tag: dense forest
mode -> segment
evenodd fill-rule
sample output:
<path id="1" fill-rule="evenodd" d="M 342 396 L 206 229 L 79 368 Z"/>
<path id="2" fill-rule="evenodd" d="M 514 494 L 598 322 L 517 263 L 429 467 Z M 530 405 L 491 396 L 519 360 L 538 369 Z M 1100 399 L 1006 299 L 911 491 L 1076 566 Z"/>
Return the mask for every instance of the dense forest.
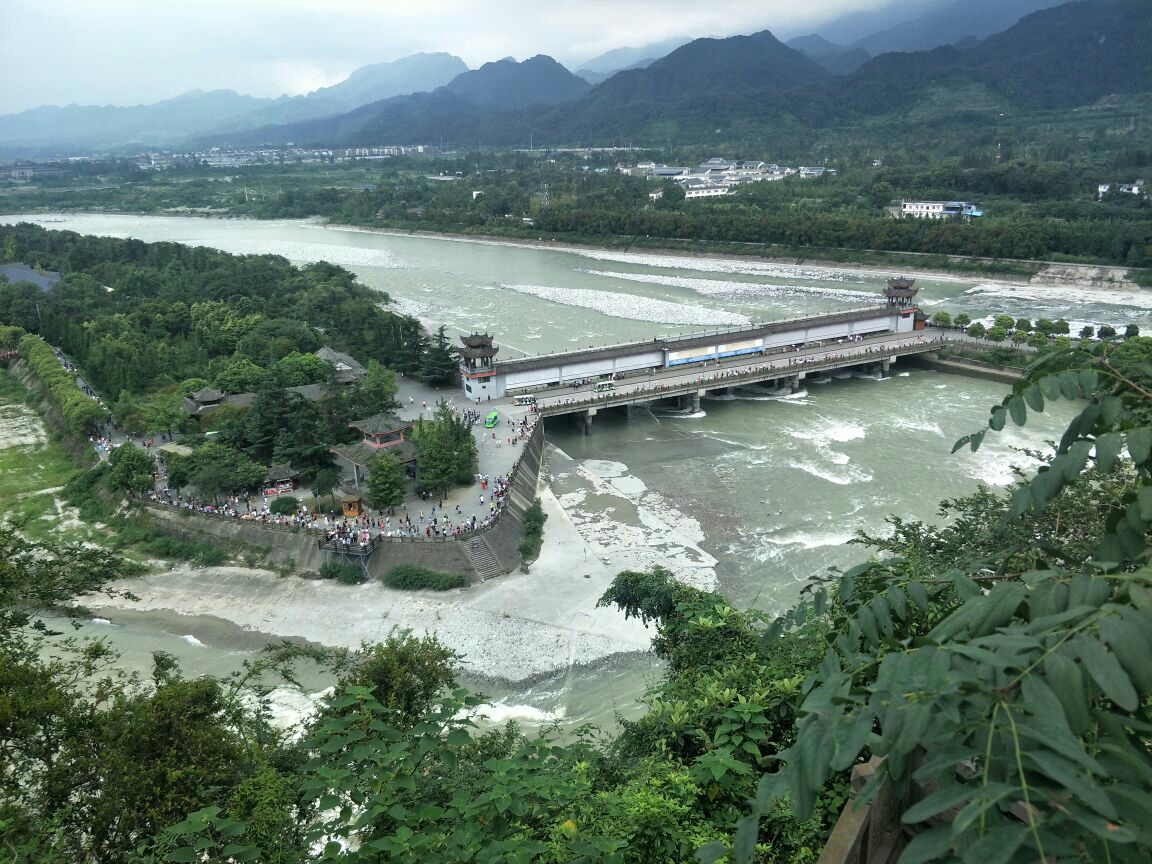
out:
<path id="1" fill-rule="evenodd" d="M 495 862 L 814 861 L 848 794 L 849 769 L 874 756 L 907 834 L 906 862 L 1143 862 L 1152 854 L 1150 779 L 1152 592 L 1148 534 L 1152 519 L 1152 396 L 1147 365 L 1152 339 L 1137 337 L 1055 351 L 992 410 L 987 427 L 957 443 L 977 449 L 983 438 L 1059 399 L 1077 400 L 1081 410 L 1042 467 L 1003 495 L 987 491 L 941 504 L 942 527 L 892 520 L 892 535 L 857 538 L 883 555 L 810 587 L 802 604 L 781 617 L 734 609 L 724 598 L 680 585 L 663 570 L 621 573 L 601 601 L 656 625 L 653 651 L 666 662 L 664 677 L 644 696 L 647 713 L 613 737 L 588 728 L 565 740 L 550 731 L 530 738 L 512 726 L 482 732 L 472 717 L 480 698 L 456 687 L 453 655 L 433 639 L 403 634 L 345 655 L 278 645 L 234 679 L 185 678 L 169 656 L 157 653 L 150 681 L 122 677 L 102 643 L 68 644 L 35 626 L 36 611 L 82 612 L 65 605 L 78 592 L 103 589 L 122 572 L 122 560 L 99 550 L 31 544 L 9 527 L 0 530 L 0 750 L 10 770 L 0 773 L 0 839 L 7 859 L 20 864 L 67 862 Z M 292 663 L 304 657 L 331 665 L 340 683 L 302 730 L 279 732 L 250 692 L 292 675 Z"/>
<path id="2" fill-rule="evenodd" d="M 397 371 L 442 384 L 446 369 L 456 368 L 451 346 L 442 332 L 431 339 L 414 319 L 387 310 L 388 297 L 358 284 L 350 272 L 323 262 L 298 268 L 276 255 L 235 256 L 205 248 L 85 236 L 24 224 L 0 227 L 0 257 L 62 274 L 49 292 L 29 283 L 0 283 L 0 321 L 5 349 L 16 345 L 75 433 L 88 436 L 114 421 L 123 432 L 157 434 L 216 432 L 218 441 L 200 444 L 193 457 L 169 459 L 169 482 L 175 490 L 191 483 L 203 496 L 240 493 L 261 483 L 269 464 L 289 464 L 316 488 L 332 489 L 339 482 L 330 447 L 356 437 L 348 422 L 395 408 Z M 113 486 L 126 492 L 151 489 L 151 460 L 138 472 L 130 465 L 132 448 L 120 448 L 109 476 Z M 352 384 L 334 385 L 334 367 L 312 353 L 324 345 L 351 354 L 367 366 L 364 376 Z M 202 417 L 189 414 L 184 399 L 210 385 L 225 394 L 251 394 L 244 404 L 224 404 Z M 63 350 L 104 406 L 82 393 L 49 346 Z M 313 384 L 324 385 L 320 398 L 307 398 L 290 388 Z"/>

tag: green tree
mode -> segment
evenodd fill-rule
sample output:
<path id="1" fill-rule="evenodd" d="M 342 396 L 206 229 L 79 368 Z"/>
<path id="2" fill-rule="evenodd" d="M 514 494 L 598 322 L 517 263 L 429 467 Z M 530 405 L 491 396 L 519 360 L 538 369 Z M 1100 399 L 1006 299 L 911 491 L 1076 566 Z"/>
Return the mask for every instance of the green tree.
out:
<path id="1" fill-rule="evenodd" d="M 435 386 L 451 384 L 457 380 L 459 367 L 456 350 L 447 336 L 445 326 L 441 324 L 425 350 L 420 374 L 425 383 Z"/>
<path id="2" fill-rule="evenodd" d="M 946 311 L 942 310 L 933 314 L 931 318 L 932 325 L 941 328 L 948 328 L 952 326 L 952 315 Z"/>
<path id="3" fill-rule="evenodd" d="M 294 352 L 277 360 L 270 370 L 270 377 L 277 387 L 290 387 L 321 383 L 327 380 L 331 371 L 331 366 L 315 354 Z"/>
<path id="4" fill-rule="evenodd" d="M 263 389 L 269 385 L 271 378 L 268 370 L 256 364 L 246 357 L 240 356 L 229 358 L 218 364 L 213 374 L 213 385 L 226 393 L 247 393 Z"/>
<path id="5" fill-rule="evenodd" d="M 994 342 L 1003 342 L 1007 337 L 1007 332 L 1003 327 L 995 326 L 987 330 L 986 337 L 987 339 Z"/>
<path id="6" fill-rule="evenodd" d="M 250 490 L 259 486 L 268 472 L 264 466 L 221 444 L 211 442 L 199 446 L 189 459 L 190 465 L 188 480 L 203 495 L 215 498 L 222 494 L 233 494 Z"/>
<path id="7" fill-rule="evenodd" d="M 1116 335 L 1116 329 L 1110 325 L 1105 324 L 1098 327 L 1096 333 L 1097 337 L 1102 340 L 1105 339 L 1113 339 Z"/>
<path id="8" fill-rule="evenodd" d="M 143 493 L 152 489 L 154 484 L 155 463 L 153 457 L 143 449 L 126 443 L 111 450 L 109 457 L 111 469 L 109 473 L 109 485 L 112 489 L 136 493 Z"/>
<path id="9" fill-rule="evenodd" d="M 365 375 L 352 387 L 348 399 L 348 409 L 354 417 L 370 416 L 380 412 L 391 412 L 400 406 L 395 397 L 398 391 L 394 372 L 374 360 L 369 360 Z"/>
<path id="10" fill-rule="evenodd" d="M 1052 332 L 1058 335 L 1070 335 L 1070 324 L 1064 319 L 1057 319 L 1053 324 L 1053 330 Z"/>
<path id="11" fill-rule="evenodd" d="M 958 313 L 953 320 L 953 325 L 959 329 L 964 329 L 970 326 L 972 319 L 967 313 Z"/>
<path id="12" fill-rule="evenodd" d="M 1011 340 L 1014 344 L 1021 345 L 1026 343 L 1029 338 L 1028 332 L 1023 330 L 1014 330 L 1011 334 Z"/>
<path id="13" fill-rule="evenodd" d="M 141 416 L 147 428 L 151 430 L 164 431 L 170 438 L 174 429 L 182 425 L 188 416 L 183 409 L 183 399 L 178 392 L 161 392 L 152 394 L 144 399 L 140 407 Z"/>
<path id="14" fill-rule="evenodd" d="M 377 456 L 369 467 L 370 471 L 367 489 L 369 499 L 374 507 L 381 510 L 387 508 L 390 512 L 404 503 L 408 485 L 403 466 L 390 454 L 386 452 Z"/>
<path id="15" fill-rule="evenodd" d="M 300 510 L 300 502 L 296 497 L 289 495 L 276 495 L 273 499 L 269 508 L 271 513 L 278 515 L 292 516 Z"/>
<path id="16" fill-rule="evenodd" d="M 967 335 L 976 338 L 984 338 L 986 335 L 986 330 L 984 324 L 978 321 L 969 325 L 966 331 Z"/>
<path id="17" fill-rule="evenodd" d="M 1084 340 L 1091 339 L 1095 336 L 1095 329 L 1090 325 L 1086 325 L 1081 328 L 1079 334 L 1080 338 Z"/>
<path id="18" fill-rule="evenodd" d="M 341 481 L 341 475 L 338 469 L 334 467 L 326 467 L 317 472 L 312 482 L 314 488 L 318 499 L 325 496 L 332 495 L 339 488 Z M 334 497 L 331 503 L 333 508 L 335 508 L 335 501 Z"/>
<path id="19" fill-rule="evenodd" d="M 1033 328 L 1032 322 L 1026 318 L 1018 318 L 1015 322 L 1015 329 L 1029 334 Z"/>
<path id="20" fill-rule="evenodd" d="M 994 326 L 1007 331 L 1014 329 L 1016 325 L 1016 319 L 1009 315 L 1001 314 L 994 317 Z"/>
<path id="21" fill-rule="evenodd" d="M 1046 318 L 1040 318 L 1035 321 L 1034 328 L 1036 331 L 1044 335 L 1053 335 L 1056 331 L 1056 325 L 1054 321 Z"/>
<path id="22" fill-rule="evenodd" d="M 1129 323 L 1125 328 L 1124 335 L 1124 339 L 1131 339 L 1139 336 L 1140 331 L 1138 325 Z"/>
<path id="23" fill-rule="evenodd" d="M 1048 337 L 1043 332 L 1035 332 L 1027 336 L 1027 344 L 1031 347 L 1038 349 L 1042 349 L 1047 347 L 1049 343 Z"/>

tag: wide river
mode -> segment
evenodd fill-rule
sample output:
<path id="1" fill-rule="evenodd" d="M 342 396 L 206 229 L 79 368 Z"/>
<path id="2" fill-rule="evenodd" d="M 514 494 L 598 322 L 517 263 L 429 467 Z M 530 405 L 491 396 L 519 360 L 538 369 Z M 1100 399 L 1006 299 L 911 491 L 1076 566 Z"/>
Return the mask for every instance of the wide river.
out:
<path id="1" fill-rule="evenodd" d="M 867 550 L 847 543 L 857 530 L 883 531 L 885 515 L 931 520 L 941 499 L 1012 482 L 1012 466 L 1030 464 L 1018 448 L 1037 447 L 1061 430 L 1065 411 L 991 437 L 979 453 L 949 453 L 955 439 L 979 427 L 1007 387 L 985 381 L 897 366 L 889 380 L 833 379 L 785 399 L 749 388 L 721 399 L 707 399 L 696 416 L 634 410 L 629 417 L 601 415 L 592 437 L 584 437 L 559 420 L 546 431 L 551 446 L 547 481 L 583 535 L 613 563 L 641 567 L 661 562 L 699 584 L 713 585 L 742 604 L 779 609 L 795 600 L 801 587 L 817 574 L 862 560 Z M 4 222 L 31 221 L 84 233 L 203 245 L 238 253 L 276 253 L 300 263 L 324 259 L 345 266 L 409 314 L 458 329 L 494 332 L 506 356 L 647 338 L 662 334 L 807 315 L 874 303 L 888 273 L 756 261 L 559 248 L 364 232 L 295 221 L 250 221 L 114 215 L 0 216 Z M 1121 292 L 1031 287 L 982 279 L 920 276 L 922 306 L 981 317 L 998 313 L 1152 327 L 1152 302 Z M 151 649 L 175 650 L 190 671 L 224 672 L 252 653 L 256 634 L 203 624 L 193 640 L 186 621 L 143 613 L 116 622 L 114 641 L 145 665 Z M 614 709 L 628 706 L 653 667 L 644 659 L 626 659 L 595 670 L 578 671 L 532 687 L 500 690 L 495 695 L 551 713 L 562 699 L 567 719 L 607 720 Z"/>

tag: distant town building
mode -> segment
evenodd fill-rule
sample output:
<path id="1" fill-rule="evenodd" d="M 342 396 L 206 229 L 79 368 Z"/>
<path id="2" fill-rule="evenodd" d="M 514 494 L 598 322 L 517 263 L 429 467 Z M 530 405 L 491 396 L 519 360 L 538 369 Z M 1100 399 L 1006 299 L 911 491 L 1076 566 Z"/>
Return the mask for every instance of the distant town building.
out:
<path id="1" fill-rule="evenodd" d="M 900 214 L 902 218 L 936 219 L 963 218 L 967 219 L 981 217 L 984 213 L 977 205 L 970 202 L 958 201 L 916 201 L 902 200 Z"/>

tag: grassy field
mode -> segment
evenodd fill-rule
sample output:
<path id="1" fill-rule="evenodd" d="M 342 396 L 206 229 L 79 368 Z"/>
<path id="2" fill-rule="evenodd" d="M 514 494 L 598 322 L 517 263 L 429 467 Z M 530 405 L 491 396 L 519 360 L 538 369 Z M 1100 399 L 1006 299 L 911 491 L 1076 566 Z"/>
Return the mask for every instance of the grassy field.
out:
<path id="1" fill-rule="evenodd" d="M 99 543 L 107 538 L 98 527 L 82 523 L 62 499 L 62 486 L 79 471 L 58 443 L 53 441 L 35 411 L 25 403 L 30 393 L 10 375 L 0 373 L 0 517 L 19 525 L 23 533 L 31 539 L 64 539 Z"/>

